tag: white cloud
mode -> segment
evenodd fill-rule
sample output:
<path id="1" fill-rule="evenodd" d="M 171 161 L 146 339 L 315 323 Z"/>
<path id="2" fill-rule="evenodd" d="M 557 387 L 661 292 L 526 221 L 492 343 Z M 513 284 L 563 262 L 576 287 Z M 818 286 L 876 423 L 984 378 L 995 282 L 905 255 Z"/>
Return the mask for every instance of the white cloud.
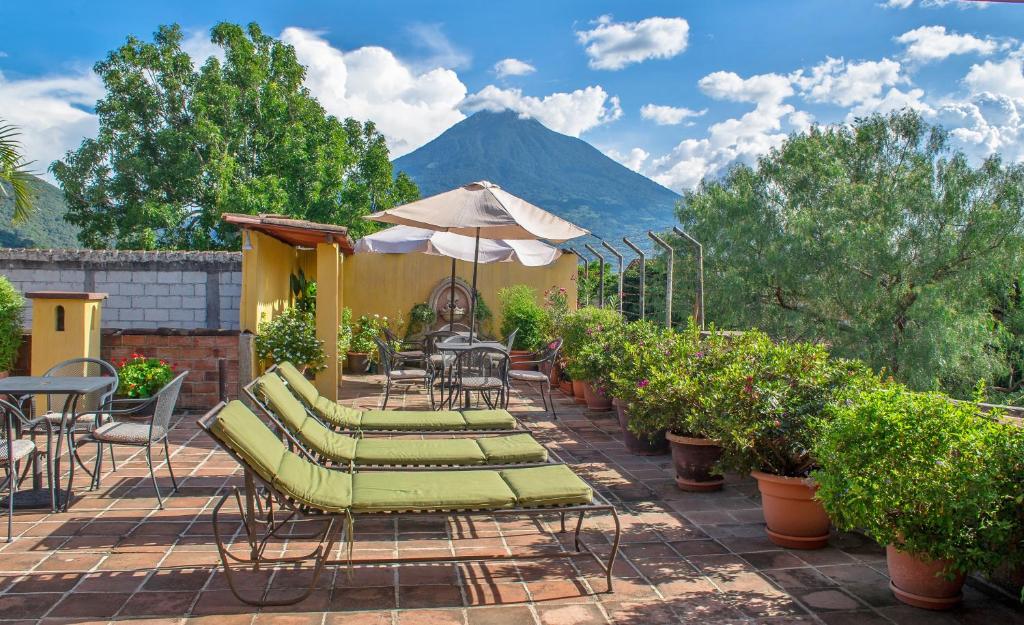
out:
<path id="1" fill-rule="evenodd" d="M 876 61 L 847 62 L 841 58 L 828 57 L 825 61 L 812 68 L 809 75 L 800 70 L 792 75 L 793 81 L 801 90 L 802 95 L 810 101 L 836 104 L 842 106 L 849 106 L 880 96 L 885 88 L 905 82 L 899 62 L 886 58 Z"/>
<path id="2" fill-rule="evenodd" d="M 638 147 L 634 147 L 625 154 L 621 153 L 614 149 L 609 149 L 605 151 L 606 155 L 626 167 L 634 171 L 640 172 L 644 164 L 650 156 L 648 152 Z"/>
<path id="3" fill-rule="evenodd" d="M 291 27 L 281 33 L 282 40 L 294 46 L 299 62 L 307 66 L 305 84 L 328 112 L 341 118 L 352 117 L 362 120 L 373 120 L 387 139 L 393 157 L 400 156 L 424 144 L 464 117 L 457 107 L 468 91 L 455 72 L 449 69 L 438 68 L 417 72 L 384 47 L 365 47 L 346 52 L 334 47 L 318 34 L 308 30 Z"/>
<path id="4" fill-rule="evenodd" d="M 555 131 L 572 136 L 577 136 L 592 128 L 618 119 L 622 113 L 618 98 L 607 94 L 601 86 L 591 86 L 568 93 L 562 92 L 550 94 L 541 98 L 523 95 L 521 89 L 503 89 L 489 84 L 478 92 L 467 97 L 461 105 L 463 112 L 470 113 L 485 110 L 497 112 L 507 110 L 517 112 L 522 117 L 533 118 Z"/>
<path id="5" fill-rule="evenodd" d="M 203 28 L 187 30 L 182 41 L 181 46 L 182 50 L 188 54 L 192 59 L 193 63 L 196 68 L 200 68 L 210 56 L 215 57 L 223 63 L 225 56 L 223 48 L 212 42 L 211 37 L 210 29 Z"/>
<path id="6" fill-rule="evenodd" d="M 695 111 L 687 108 L 650 104 L 645 104 L 640 110 L 642 118 L 653 121 L 658 125 L 677 125 L 689 118 L 703 116 L 708 110 Z"/>
<path id="7" fill-rule="evenodd" d="M 969 34 L 959 34 L 947 31 L 944 26 L 923 26 L 907 32 L 894 39 L 899 43 L 907 45 L 906 54 L 909 59 L 920 62 L 940 61 L 952 55 L 975 53 L 985 56 L 992 54 L 998 49 L 998 44 L 989 38 L 981 39 Z"/>
<path id="8" fill-rule="evenodd" d="M 944 7 L 948 5 L 956 5 L 959 9 L 973 8 L 977 8 L 981 9 L 986 8 L 986 2 L 975 0 L 917 0 L 919 6 L 927 8 L 940 7 Z M 914 5 L 915 0 L 885 0 L 878 5 L 885 8 L 900 9 L 906 9 Z"/>
<path id="9" fill-rule="evenodd" d="M 780 101 L 794 94 L 789 77 L 772 73 L 757 75 L 744 79 L 733 72 L 719 71 L 707 75 L 698 81 L 699 88 L 710 97 L 717 99 L 741 102 L 767 103 Z"/>
<path id="10" fill-rule="evenodd" d="M 1024 98 L 1024 59 L 1017 57 L 1011 57 L 998 62 L 986 61 L 979 65 L 973 65 L 964 79 L 964 82 L 973 93 L 991 92 L 1005 95 L 1015 98 Z"/>
<path id="11" fill-rule="evenodd" d="M 1024 159 L 1024 100 L 1011 98 L 1005 95 L 986 92 L 974 95 L 969 99 L 958 98 L 939 105 L 936 114 L 937 121 L 950 129 L 951 136 L 967 154 L 978 161 L 998 151 L 1007 161 L 1018 162 Z"/>
<path id="12" fill-rule="evenodd" d="M 524 61 L 513 58 L 506 58 L 496 63 L 493 68 L 494 72 L 498 78 L 503 78 L 509 76 L 517 76 L 526 75 L 535 72 L 536 68 L 532 65 Z"/>
<path id="13" fill-rule="evenodd" d="M 689 27 L 686 19 L 678 18 L 652 17 L 635 22 L 614 22 L 610 15 L 604 15 L 597 19 L 595 29 L 576 32 L 579 43 L 585 46 L 585 52 L 589 58 L 589 66 L 594 69 L 619 70 L 629 65 L 651 59 L 664 59 L 673 57 L 683 52 L 687 48 Z"/>
<path id="14" fill-rule="evenodd" d="M 21 134 L 19 138 L 26 158 L 34 162 L 29 169 L 52 180 L 45 172 L 52 162 L 63 157 L 68 150 L 77 148 L 84 136 L 94 136 L 98 129 L 98 119 L 91 109 L 104 94 L 102 83 L 92 71 L 82 70 L 71 74 L 9 80 L 0 72 L 0 114 L 6 122 L 19 127 Z"/>
<path id="15" fill-rule="evenodd" d="M 428 53 L 425 57 L 419 59 L 416 63 L 417 69 L 426 70 L 442 67 L 452 69 L 460 69 L 468 67 L 473 59 L 469 53 L 452 43 L 444 33 L 441 24 L 430 24 L 418 23 L 407 28 L 413 36 L 415 42 Z"/>

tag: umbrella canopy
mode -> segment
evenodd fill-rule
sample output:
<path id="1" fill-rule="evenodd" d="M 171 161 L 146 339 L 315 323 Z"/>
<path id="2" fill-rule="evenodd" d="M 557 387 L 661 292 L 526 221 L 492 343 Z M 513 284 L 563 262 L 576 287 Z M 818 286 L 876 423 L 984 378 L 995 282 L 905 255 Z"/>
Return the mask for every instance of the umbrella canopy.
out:
<path id="1" fill-rule="evenodd" d="M 442 231 L 489 239 L 519 240 L 542 239 L 559 242 L 585 235 L 589 232 L 501 189 L 498 185 L 485 181 L 478 181 L 458 188 L 367 216 L 370 220 Z"/>
<path id="2" fill-rule="evenodd" d="M 453 233 L 406 226 L 397 226 L 360 238 L 355 245 L 355 253 L 421 253 L 443 256 L 469 262 L 474 262 L 475 238 Z M 543 266 L 554 262 L 562 253 L 556 248 L 536 240 L 499 240 L 481 239 L 477 261 L 481 263 L 502 262 L 518 262 L 526 266 Z"/>

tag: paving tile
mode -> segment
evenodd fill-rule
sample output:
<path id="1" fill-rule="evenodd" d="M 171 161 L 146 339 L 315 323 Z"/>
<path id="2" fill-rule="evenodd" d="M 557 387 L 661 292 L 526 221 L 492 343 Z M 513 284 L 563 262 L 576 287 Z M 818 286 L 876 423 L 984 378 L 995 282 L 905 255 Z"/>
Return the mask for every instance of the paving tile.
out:
<path id="1" fill-rule="evenodd" d="M 578 605 L 546 606 L 538 606 L 537 610 L 540 621 L 543 625 L 597 625 L 609 622 L 597 606 L 593 605 L 580 604 Z"/>
<path id="2" fill-rule="evenodd" d="M 536 623 L 534 614 L 527 606 L 518 606 L 516 607 L 503 607 L 469 608 L 466 613 L 468 625 L 532 625 Z"/>
<path id="3" fill-rule="evenodd" d="M 459 606 L 463 605 L 461 589 L 456 585 L 420 585 L 416 586 L 399 586 L 399 607 L 404 609 L 413 608 L 435 608 Z"/>
<path id="4" fill-rule="evenodd" d="M 399 612 L 397 621 L 398 625 L 464 625 L 465 619 L 463 612 L 460 610 L 414 610 L 404 611 Z"/>

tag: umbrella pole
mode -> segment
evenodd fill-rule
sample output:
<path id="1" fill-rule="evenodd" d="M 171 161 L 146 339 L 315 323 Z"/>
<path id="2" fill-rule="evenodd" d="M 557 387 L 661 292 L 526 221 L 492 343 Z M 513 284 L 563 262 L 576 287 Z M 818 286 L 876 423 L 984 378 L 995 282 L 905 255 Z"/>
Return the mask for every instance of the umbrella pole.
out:
<path id="1" fill-rule="evenodd" d="M 476 231 L 474 255 L 474 261 L 472 279 L 471 301 L 470 320 L 470 326 L 469 343 L 472 344 L 475 330 L 475 314 L 477 294 L 477 279 L 478 261 L 480 237 L 480 228 L 477 226 Z"/>
<path id="2" fill-rule="evenodd" d="M 449 312 L 450 322 L 449 331 L 454 331 L 454 321 L 455 299 L 455 290 L 456 268 L 456 259 L 452 257 L 451 264 L 450 298 L 450 305 Z"/>

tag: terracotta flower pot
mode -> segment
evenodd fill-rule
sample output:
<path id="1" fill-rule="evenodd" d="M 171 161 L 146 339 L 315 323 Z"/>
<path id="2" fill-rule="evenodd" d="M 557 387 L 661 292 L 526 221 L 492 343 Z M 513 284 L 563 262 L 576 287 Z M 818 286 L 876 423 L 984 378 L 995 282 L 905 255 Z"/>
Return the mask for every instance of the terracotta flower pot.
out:
<path id="1" fill-rule="evenodd" d="M 560 376 L 558 367 L 547 365 L 547 372 L 549 376 L 549 380 L 552 388 L 556 387 L 560 387 Z"/>
<path id="2" fill-rule="evenodd" d="M 934 610 L 948 610 L 958 605 L 963 597 L 961 589 L 964 583 L 964 574 L 959 574 L 951 581 L 942 574 L 950 562 L 942 560 L 924 560 L 901 550 L 889 544 L 886 549 L 887 563 L 890 577 L 890 588 L 898 600 L 916 607 Z"/>
<path id="3" fill-rule="evenodd" d="M 664 431 L 651 435 L 638 436 L 632 433 L 628 427 L 630 416 L 627 409 L 617 400 L 613 399 L 612 402 L 617 412 L 618 421 L 623 433 L 623 441 L 626 448 L 632 454 L 645 456 L 660 455 L 668 452 L 668 444 Z"/>
<path id="4" fill-rule="evenodd" d="M 584 396 L 588 409 L 606 411 L 612 408 L 611 399 L 596 386 L 590 382 L 584 382 Z"/>
<path id="5" fill-rule="evenodd" d="M 714 441 L 702 438 L 696 438 L 678 435 L 669 432 L 665 435 L 670 444 L 677 485 L 681 490 L 699 492 L 713 491 L 720 490 L 724 482 L 724 477 L 713 473 L 713 467 L 722 454 L 722 448 Z"/>
<path id="6" fill-rule="evenodd" d="M 585 385 L 584 381 L 574 380 L 572 382 L 573 395 L 576 403 L 582 404 L 586 403 L 584 392 Z"/>
<path id="7" fill-rule="evenodd" d="M 560 380 L 558 385 L 560 390 L 568 397 L 573 397 L 574 393 L 572 380 Z"/>
<path id="8" fill-rule="evenodd" d="M 369 356 L 367 353 L 349 352 L 347 354 L 347 370 L 351 373 L 361 374 L 366 372 L 369 368 Z"/>
<path id="9" fill-rule="evenodd" d="M 535 365 L 531 364 L 523 364 L 523 361 L 527 361 L 530 360 L 531 352 L 527 350 L 512 350 L 510 353 L 510 369 L 515 370 L 531 370 L 535 369 Z"/>
<path id="10" fill-rule="evenodd" d="M 757 480 L 762 497 L 762 508 L 766 523 L 766 531 L 770 540 L 779 546 L 796 549 L 817 549 L 826 546 L 829 535 L 830 521 L 821 503 L 813 498 L 818 486 L 812 479 L 780 476 L 753 470 L 750 475 Z"/>

